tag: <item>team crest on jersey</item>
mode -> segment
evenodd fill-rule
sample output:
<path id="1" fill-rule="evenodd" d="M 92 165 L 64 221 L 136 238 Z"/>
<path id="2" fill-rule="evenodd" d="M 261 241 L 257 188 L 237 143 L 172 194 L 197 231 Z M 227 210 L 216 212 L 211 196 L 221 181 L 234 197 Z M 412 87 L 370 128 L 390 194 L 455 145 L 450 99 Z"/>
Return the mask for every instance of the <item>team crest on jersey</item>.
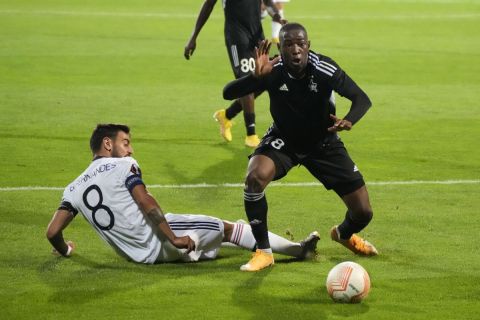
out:
<path id="1" fill-rule="evenodd" d="M 310 82 L 308 86 L 309 86 L 310 91 L 314 92 L 318 92 L 317 87 L 317 83 L 316 83 L 313 81 L 313 77 L 311 77 L 310 80 Z"/>

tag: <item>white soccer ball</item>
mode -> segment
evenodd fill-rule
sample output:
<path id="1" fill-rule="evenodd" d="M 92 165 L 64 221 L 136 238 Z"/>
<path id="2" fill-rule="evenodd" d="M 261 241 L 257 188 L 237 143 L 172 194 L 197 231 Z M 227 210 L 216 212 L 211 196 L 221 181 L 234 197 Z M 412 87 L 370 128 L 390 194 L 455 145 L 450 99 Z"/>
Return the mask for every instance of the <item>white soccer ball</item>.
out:
<path id="1" fill-rule="evenodd" d="M 332 268 L 327 276 L 326 285 L 327 290 L 330 296 L 335 302 L 348 303 L 357 303 L 363 300 L 368 295 L 370 288 L 370 278 L 366 270 L 360 265 L 354 262 L 347 261 L 339 264 Z"/>

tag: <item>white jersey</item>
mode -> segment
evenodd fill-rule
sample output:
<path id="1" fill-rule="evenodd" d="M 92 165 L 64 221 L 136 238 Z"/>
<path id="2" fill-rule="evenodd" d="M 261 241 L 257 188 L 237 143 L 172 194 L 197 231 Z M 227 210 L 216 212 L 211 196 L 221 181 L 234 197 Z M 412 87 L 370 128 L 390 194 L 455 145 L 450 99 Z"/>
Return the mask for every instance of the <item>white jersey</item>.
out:
<path id="1" fill-rule="evenodd" d="M 135 159 L 128 157 L 122 158 L 96 158 L 81 175 L 65 188 L 60 208 L 68 210 L 74 214 L 80 211 L 87 221 L 92 225 L 99 235 L 121 255 L 136 262 L 147 263 L 154 263 L 159 255 L 162 246 L 162 242 L 145 218 L 130 192 L 137 184 L 143 184 L 141 177 L 141 172 Z"/>

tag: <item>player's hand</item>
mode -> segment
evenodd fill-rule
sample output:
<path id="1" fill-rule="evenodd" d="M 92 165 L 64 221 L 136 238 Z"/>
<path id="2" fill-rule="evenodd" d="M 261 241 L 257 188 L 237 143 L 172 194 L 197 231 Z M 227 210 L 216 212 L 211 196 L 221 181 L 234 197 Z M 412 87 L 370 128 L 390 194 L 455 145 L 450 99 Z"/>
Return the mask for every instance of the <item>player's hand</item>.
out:
<path id="1" fill-rule="evenodd" d="M 271 60 L 269 58 L 269 51 L 272 44 L 269 40 L 262 40 L 260 43 L 258 48 L 255 48 L 255 70 L 254 75 L 256 78 L 260 78 L 270 73 L 274 65 L 280 60 L 280 56 L 277 57 Z"/>
<path id="2" fill-rule="evenodd" d="M 339 118 L 332 114 L 330 114 L 330 118 L 334 121 L 334 125 L 328 128 L 327 130 L 330 132 L 337 132 L 345 130 L 349 131 L 352 127 L 352 123 L 350 121 L 343 119 Z"/>
<path id="3" fill-rule="evenodd" d="M 195 39 L 190 39 L 184 49 L 184 57 L 188 60 L 189 60 L 196 48 L 196 43 Z"/>
<path id="4" fill-rule="evenodd" d="M 284 19 L 282 19 L 281 15 L 279 13 L 272 15 L 272 21 L 279 23 L 282 25 L 285 25 L 288 21 Z"/>
<path id="5" fill-rule="evenodd" d="M 196 246 L 194 241 L 188 236 L 185 236 L 181 237 L 177 237 L 173 239 L 172 243 L 176 248 L 181 249 L 187 249 L 186 253 L 188 254 L 189 253 L 194 250 Z"/>
<path id="6" fill-rule="evenodd" d="M 66 243 L 68 247 L 69 248 L 67 252 L 69 254 L 63 255 L 60 253 L 54 248 L 53 247 L 51 253 L 56 256 L 64 256 L 68 257 L 72 255 L 76 248 L 76 246 L 74 242 L 72 241 L 67 241 Z"/>

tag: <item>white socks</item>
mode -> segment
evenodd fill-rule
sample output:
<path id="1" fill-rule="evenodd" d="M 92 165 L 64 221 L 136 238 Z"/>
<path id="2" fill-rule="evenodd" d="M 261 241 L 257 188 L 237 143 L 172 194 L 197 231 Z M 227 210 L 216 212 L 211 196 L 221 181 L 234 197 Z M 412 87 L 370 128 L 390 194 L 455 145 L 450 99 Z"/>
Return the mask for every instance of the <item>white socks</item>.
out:
<path id="1" fill-rule="evenodd" d="M 279 32 L 282 26 L 281 24 L 272 20 L 271 23 L 272 35 L 272 39 L 276 39 L 278 42 L 279 36 Z M 278 11 L 282 19 L 284 18 L 284 14 L 283 9 Z"/>

